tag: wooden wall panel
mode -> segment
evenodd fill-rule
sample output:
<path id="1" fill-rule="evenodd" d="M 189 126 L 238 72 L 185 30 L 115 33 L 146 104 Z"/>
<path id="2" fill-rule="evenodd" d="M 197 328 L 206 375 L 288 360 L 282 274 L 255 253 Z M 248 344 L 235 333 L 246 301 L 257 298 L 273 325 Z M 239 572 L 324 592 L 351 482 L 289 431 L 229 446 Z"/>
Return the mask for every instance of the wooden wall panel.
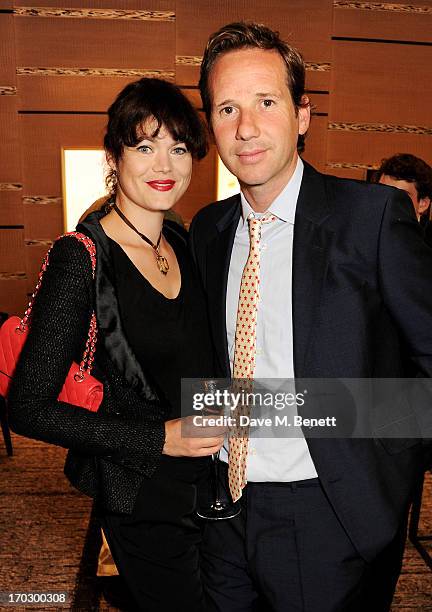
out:
<path id="1" fill-rule="evenodd" d="M 311 105 L 312 114 L 328 114 L 330 101 L 329 99 L 329 95 L 325 93 L 320 93 L 315 92 L 308 94 Z"/>
<path id="2" fill-rule="evenodd" d="M 312 118 L 310 127 L 306 139 L 305 151 L 302 156 L 302 157 L 320 171 L 324 172 L 326 170 L 325 165 L 327 141 L 327 117 L 314 116 Z"/>
<path id="3" fill-rule="evenodd" d="M 21 111 L 59 111 L 78 112 L 82 111 L 93 112 L 105 112 L 116 96 L 128 83 L 138 79 L 140 75 L 125 77 L 87 76 L 28 76 L 24 75 L 17 78 L 21 102 Z"/>
<path id="4" fill-rule="evenodd" d="M 342 1 L 335 0 L 333 35 L 340 37 L 358 37 L 372 39 L 401 40 L 432 42 L 432 7 L 429 0 L 419 0 L 409 3 L 404 0 L 399 0 L 387 3 Z"/>
<path id="5" fill-rule="evenodd" d="M 342 178 L 347 178 L 361 180 L 366 180 L 367 169 L 360 168 L 346 167 L 348 168 L 336 166 L 332 164 L 326 164 L 325 173 L 336 176 Z"/>
<path id="6" fill-rule="evenodd" d="M 2 278 L 0 274 L 0 310 L 11 315 L 15 314 L 23 316 L 22 315 L 28 303 L 27 288 L 27 282 L 25 278 L 21 279 L 13 279 Z"/>
<path id="7" fill-rule="evenodd" d="M 24 203 L 25 240 L 29 240 L 52 239 L 63 233 L 64 226 L 63 223 L 63 209 L 62 198 L 59 197 L 57 202 L 51 203 Z"/>
<path id="8" fill-rule="evenodd" d="M 29 17 L 17 17 L 15 21 L 17 44 L 17 67 L 120 68 L 130 68 L 174 70 L 175 42 L 174 36 L 175 26 L 174 22 L 153 21 L 139 21 L 115 19 L 84 19 Z"/>
<path id="9" fill-rule="evenodd" d="M 25 270 L 24 245 L 24 233 L 22 229 L 2 229 L 1 232 L 0 255 L 0 275 L 6 273 L 23 273 Z"/>
<path id="10" fill-rule="evenodd" d="M 328 135 L 327 156 L 327 162 L 343 162 L 379 165 L 382 159 L 400 152 L 409 152 L 423 159 L 432 166 L 432 136 L 409 134 L 387 133 L 360 131 L 355 133 L 342 131 L 330 131 Z"/>
<path id="11" fill-rule="evenodd" d="M 183 85 L 197 85 L 199 69 L 199 62 L 209 35 L 223 25 L 233 21 L 247 19 L 261 22 L 279 31 L 284 38 L 301 50 L 307 62 L 321 63 L 330 61 L 331 51 L 332 0 L 311 0 L 306 4 L 301 0 L 293 0 L 288 3 L 284 0 L 268 0 L 264 3 L 252 3 L 245 0 L 238 0 L 234 2 L 227 0 L 218 3 L 216 11 L 213 0 L 200 0 L 199 4 L 184 0 L 177 0 L 176 17 L 176 81 Z M 324 82 L 324 77 L 328 77 L 327 73 L 322 73 L 319 80 Z M 194 28 L 189 27 L 193 22 Z"/>
<path id="12" fill-rule="evenodd" d="M 0 86 L 7 85 L 15 85 L 15 46 L 14 23 L 13 14 L 0 14 Z"/>
<path id="13" fill-rule="evenodd" d="M 102 145 L 103 137 L 106 121 L 106 115 L 66 115 L 46 114 L 38 115 L 26 114 L 20 116 L 20 129 L 23 141 L 26 145 L 23 150 L 23 156 L 24 196 L 44 195 L 49 196 L 61 196 L 61 147 L 68 147 L 98 147 Z"/>
<path id="14" fill-rule="evenodd" d="M 18 124 L 17 105 L 17 95 L 0 95 L 0 132 L 1 136 L 0 159 L 0 182 L 17 182 L 21 180 L 21 169 L 20 150 L 24 144 L 20 139 Z"/>
<path id="15" fill-rule="evenodd" d="M 58 7 L 64 4 L 70 8 L 118 9 L 121 3 L 121 10 L 133 10 L 170 11 L 174 11 L 176 0 L 121 0 L 121 2 L 118 0 L 67 0 L 63 2 L 60 0 L 15 0 L 15 2 L 8 3 L 18 6 L 23 7 L 41 6 L 46 7 Z"/>
<path id="16" fill-rule="evenodd" d="M 403 125 L 403 124 L 432 127 L 432 114 L 431 110 L 432 88 L 431 68 L 432 64 L 432 47 L 409 45 L 335 41 L 334 46 L 332 91 L 329 116 L 331 121 L 379 123 Z"/>
<path id="17" fill-rule="evenodd" d="M 6 226 L 9 225 L 23 225 L 24 221 L 22 199 L 22 189 L 2 190 L 0 188 L 0 225 Z M 1 239 L 1 230 L 0 231 L 0 241 Z"/>

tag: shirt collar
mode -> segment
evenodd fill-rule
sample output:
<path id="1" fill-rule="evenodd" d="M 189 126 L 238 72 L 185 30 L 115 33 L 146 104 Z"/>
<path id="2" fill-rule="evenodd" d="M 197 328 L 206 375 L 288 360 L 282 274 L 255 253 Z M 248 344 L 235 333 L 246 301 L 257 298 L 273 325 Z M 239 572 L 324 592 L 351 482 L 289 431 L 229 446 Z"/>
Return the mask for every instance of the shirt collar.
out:
<path id="1" fill-rule="evenodd" d="M 304 164 L 298 155 L 296 167 L 293 174 L 287 184 L 282 191 L 271 204 L 267 210 L 280 219 L 280 220 L 294 224 L 295 215 L 297 202 L 303 174 Z M 255 213 L 242 192 L 240 193 L 242 210 L 241 221 L 243 227 L 251 213 L 259 218 L 260 214 Z"/>

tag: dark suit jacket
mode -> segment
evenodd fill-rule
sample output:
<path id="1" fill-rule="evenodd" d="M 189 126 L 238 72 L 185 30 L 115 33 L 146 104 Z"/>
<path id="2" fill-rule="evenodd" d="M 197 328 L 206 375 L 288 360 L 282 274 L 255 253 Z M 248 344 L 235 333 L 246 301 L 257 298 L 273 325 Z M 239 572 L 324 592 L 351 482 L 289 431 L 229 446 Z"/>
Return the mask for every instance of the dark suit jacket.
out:
<path id="1" fill-rule="evenodd" d="M 432 371 L 432 251 L 423 244 L 420 228 L 403 192 L 395 189 L 322 175 L 306 163 L 295 216 L 292 268 L 293 278 L 292 298 L 294 367 L 296 378 L 395 378 L 418 375 L 429 376 Z M 308 446 L 322 484 L 339 518 L 360 553 L 369 560 L 392 539 L 407 509 L 413 480 L 417 474 L 421 447 L 417 439 L 328 439 L 308 439 Z M 229 369 L 225 314 L 225 301 L 230 258 L 241 209 L 239 195 L 199 210 L 191 226 L 191 242 L 194 256 L 207 296 L 212 331 L 219 362 L 221 376 L 229 376 Z M 406 417 L 410 418 L 412 411 L 408 405 Z"/>

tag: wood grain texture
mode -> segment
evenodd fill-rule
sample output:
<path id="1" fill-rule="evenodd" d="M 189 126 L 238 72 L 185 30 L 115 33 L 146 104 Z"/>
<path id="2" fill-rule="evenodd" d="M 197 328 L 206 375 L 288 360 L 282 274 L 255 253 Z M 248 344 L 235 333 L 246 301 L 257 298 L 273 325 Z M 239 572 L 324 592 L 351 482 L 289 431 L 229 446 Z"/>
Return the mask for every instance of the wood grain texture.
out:
<path id="1" fill-rule="evenodd" d="M 20 138 L 18 123 L 17 107 L 18 103 L 17 96 L 0 96 L 0 132 L 1 136 L 0 157 L 0 182 L 21 182 L 21 154 L 22 142 Z"/>
<path id="2" fill-rule="evenodd" d="M 318 170 L 324 172 L 325 170 L 325 165 L 327 141 L 327 117 L 312 117 L 311 124 L 306 139 L 306 144 L 305 151 L 302 155 L 303 158 L 314 166 Z"/>
<path id="3" fill-rule="evenodd" d="M 52 239 L 63 233 L 63 207 L 61 198 L 57 198 L 57 202 L 48 204 L 40 203 L 24 203 L 23 207 L 25 228 L 24 235 L 26 241 L 33 240 L 43 240 Z"/>
<path id="4" fill-rule="evenodd" d="M 141 22 L 127 21 L 21 17 L 15 19 L 17 50 L 16 66 L 48 67 L 52 66 L 80 68 L 130 68 L 174 70 L 175 42 L 175 24 L 171 22 Z"/>
<path id="5" fill-rule="evenodd" d="M 330 164 L 326 164 L 324 170 L 325 174 L 328 174 L 342 178 L 347 178 L 351 179 L 364 180 L 366 179 L 366 170 L 358 168 L 350 168 L 341 167 L 342 165 L 335 166 Z"/>
<path id="6" fill-rule="evenodd" d="M 192 3 L 187 0 L 177 0 L 176 7 L 176 54 L 181 55 L 201 55 L 210 34 L 225 24 L 244 19 L 264 23 L 271 28 L 278 30 L 285 39 L 298 42 L 303 41 L 308 49 L 310 45 L 319 45 L 319 56 L 313 58 L 305 57 L 309 61 L 324 61 L 330 59 L 330 40 L 332 24 L 332 0 L 310 0 L 306 3 L 302 0 L 292 0 L 288 3 L 284 0 L 268 0 L 264 3 L 252 3 L 245 0 L 223 0 L 219 2 L 216 10 L 213 0 L 202 0 L 198 3 Z M 195 24 L 192 31 L 191 23 Z"/>
<path id="7" fill-rule="evenodd" d="M 0 232 L 0 273 L 22 273 L 26 271 L 24 253 L 24 233 L 22 229 L 2 229 Z"/>
<path id="8" fill-rule="evenodd" d="M 24 221 L 23 211 L 22 196 L 21 190 L 0 190 L 0 225 L 23 225 Z M 0 231 L 0 241 L 1 239 L 1 230 Z"/>
<path id="9" fill-rule="evenodd" d="M 224 0 L 218 3 L 216 11 L 213 0 L 200 0 L 198 5 L 187 0 L 177 0 L 176 13 L 176 55 L 180 57 L 202 56 L 203 50 L 209 36 L 226 23 L 246 19 L 263 23 L 279 31 L 282 37 L 291 44 L 299 48 L 308 62 L 330 62 L 331 55 L 332 0 L 310 0 L 307 4 L 301 0 L 292 0 L 288 3 L 284 0 L 268 0 L 264 3 L 251 3 L 244 0 Z M 176 68 L 176 81 L 183 85 L 195 85 L 197 81 L 198 67 L 177 63 Z M 324 74 L 319 79 L 324 80 Z M 189 27 L 192 22 L 194 27 Z"/>
<path id="10" fill-rule="evenodd" d="M 357 163 L 375 165 L 379 165 L 382 159 L 400 152 L 408 152 L 422 158 L 432 166 L 432 136 L 370 132 L 360 132 L 352 133 L 348 132 L 328 131 L 327 162 L 334 162 Z"/>
<path id="11" fill-rule="evenodd" d="M 371 39 L 402 40 L 432 42 L 432 5 L 424 0 L 416 6 L 412 3 L 369 3 L 365 2 L 335 3 L 333 36 L 358 37 Z"/>
<path id="12" fill-rule="evenodd" d="M 119 9 L 119 0 L 39 0 L 37 3 L 36 0 L 17 0 L 8 4 L 29 7 L 37 6 L 50 7 L 55 7 L 64 6 L 72 8 Z M 121 8 L 125 10 L 146 10 L 175 11 L 176 0 L 121 0 Z"/>
<path id="13" fill-rule="evenodd" d="M 379 123 L 402 125 L 432 126 L 432 117 L 430 101 L 432 97 L 432 83 L 430 66 L 432 65 L 432 47 L 420 47 L 408 45 L 334 41 L 334 49 L 332 79 L 332 90 L 329 114 L 330 121 L 340 122 Z"/>
<path id="14" fill-rule="evenodd" d="M 171 11 L 139 10 L 134 10 L 98 8 L 33 7 L 21 7 L 14 7 L 14 15 L 18 17 L 52 18 L 87 19 L 122 20 L 145 21 L 175 21 L 175 13 Z"/>
<path id="15" fill-rule="evenodd" d="M 21 110 L 30 111 L 105 112 L 116 96 L 127 84 L 144 76 L 156 76 L 155 71 L 136 70 L 136 74 L 129 76 L 17 76 L 20 95 Z M 166 72 L 162 74 L 166 79 L 170 74 Z M 171 72 L 171 81 L 175 73 Z"/>
<path id="16" fill-rule="evenodd" d="M 5 279 L 0 273 L 0 310 L 11 315 L 22 315 L 28 303 L 27 288 L 27 282 L 25 278 Z"/>
<path id="17" fill-rule="evenodd" d="M 0 85 L 15 85 L 16 81 L 15 72 L 15 40 L 14 19 L 11 14 L 0 14 Z"/>

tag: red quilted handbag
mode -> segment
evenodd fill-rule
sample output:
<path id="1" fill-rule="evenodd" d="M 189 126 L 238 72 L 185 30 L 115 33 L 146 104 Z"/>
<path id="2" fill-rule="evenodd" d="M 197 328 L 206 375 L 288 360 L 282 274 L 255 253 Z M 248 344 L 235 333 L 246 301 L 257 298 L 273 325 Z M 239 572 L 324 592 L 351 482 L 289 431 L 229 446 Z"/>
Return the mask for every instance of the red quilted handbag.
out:
<path id="1" fill-rule="evenodd" d="M 103 398 L 103 384 L 91 375 L 97 338 L 97 328 L 96 317 L 93 311 L 90 323 L 87 340 L 82 359 L 79 365 L 74 362 L 71 367 L 67 376 L 63 387 L 59 395 L 58 400 L 82 407 L 94 412 L 98 410 Z M 22 319 L 16 316 L 9 317 L 5 323 L 0 327 L 0 395 L 6 398 L 20 353 L 26 340 L 33 303 L 42 282 L 43 275 L 49 264 L 50 249 L 43 262 L 36 287 L 28 306 Z M 93 241 L 83 234 L 76 232 L 70 232 L 59 238 L 72 237 L 77 239 L 84 244 L 90 256 L 92 265 L 92 274 L 94 279 L 96 264 L 96 250 Z"/>

